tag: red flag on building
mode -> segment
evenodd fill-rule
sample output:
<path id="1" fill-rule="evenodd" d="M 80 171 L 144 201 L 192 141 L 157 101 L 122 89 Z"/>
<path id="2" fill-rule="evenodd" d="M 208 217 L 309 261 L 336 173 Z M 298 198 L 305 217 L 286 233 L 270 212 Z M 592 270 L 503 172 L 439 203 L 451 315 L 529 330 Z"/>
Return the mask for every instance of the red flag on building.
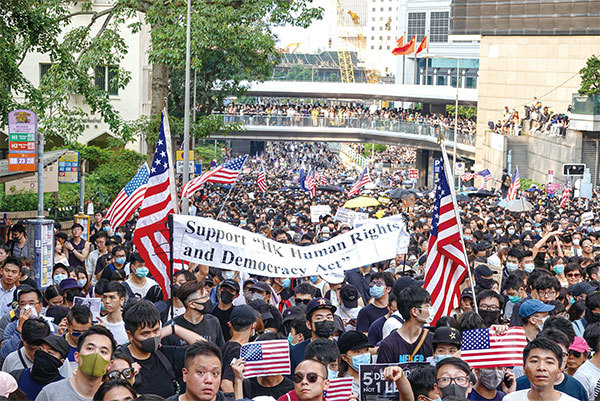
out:
<path id="1" fill-rule="evenodd" d="M 391 52 L 395 55 L 407 55 L 412 54 L 415 50 L 415 46 L 416 36 L 414 36 L 407 44 L 400 46 L 399 46 Z"/>
<path id="2" fill-rule="evenodd" d="M 415 54 L 416 55 L 420 53 L 422 51 L 426 50 L 428 46 L 428 36 L 425 36 L 421 42 Z"/>

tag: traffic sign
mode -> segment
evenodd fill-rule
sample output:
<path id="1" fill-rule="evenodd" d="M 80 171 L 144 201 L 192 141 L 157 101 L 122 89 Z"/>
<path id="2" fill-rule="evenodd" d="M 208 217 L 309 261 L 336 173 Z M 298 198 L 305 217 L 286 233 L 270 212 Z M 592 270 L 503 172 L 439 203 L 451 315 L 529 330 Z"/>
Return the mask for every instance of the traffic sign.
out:
<path id="1" fill-rule="evenodd" d="M 9 163 L 9 171 L 13 172 L 36 171 L 36 152 L 37 116 L 34 112 L 27 110 L 15 110 L 8 113 L 8 123 L 9 155 L 8 159 Z"/>
<path id="2" fill-rule="evenodd" d="M 563 175 L 566 176 L 572 176 L 583 175 L 585 170 L 586 166 L 585 164 L 563 164 Z"/>
<path id="3" fill-rule="evenodd" d="M 409 169 L 409 178 L 412 179 L 418 179 L 419 173 L 418 169 Z"/>
<path id="4" fill-rule="evenodd" d="M 462 176 L 465 172 L 465 163 L 461 162 L 457 162 L 456 165 L 456 170 L 455 175 L 458 176 Z"/>

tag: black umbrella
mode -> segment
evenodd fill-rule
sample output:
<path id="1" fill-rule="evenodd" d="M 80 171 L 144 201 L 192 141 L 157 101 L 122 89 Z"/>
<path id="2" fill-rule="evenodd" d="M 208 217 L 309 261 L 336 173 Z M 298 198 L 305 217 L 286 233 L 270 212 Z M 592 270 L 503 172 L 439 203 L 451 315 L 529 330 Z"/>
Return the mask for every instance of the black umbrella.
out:
<path id="1" fill-rule="evenodd" d="M 472 203 L 473 201 L 469 196 L 462 194 L 458 194 L 456 197 L 457 202 L 463 202 Z"/>
<path id="2" fill-rule="evenodd" d="M 486 190 L 478 190 L 480 191 L 468 193 L 468 196 L 471 197 L 491 197 L 496 196 L 493 192 Z"/>
<path id="3" fill-rule="evenodd" d="M 341 181 L 341 184 L 352 184 L 357 180 L 351 179 L 345 179 Z"/>
<path id="4" fill-rule="evenodd" d="M 388 193 L 388 197 L 392 199 L 400 199 L 405 196 L 413 195 L 416 199 L 420 196 L 419 195 L 416 191 L 407 189 L 403 189 L 397 188 Z"/>
<path id="5" fill-rule="evenodd" d="M 337 186 L 329 185 L 320 185 L 322 186 L 318 186 L 317 189 L 318 190 L 326 192 L 342 192 L 343 190 L 344 189 Z"/>

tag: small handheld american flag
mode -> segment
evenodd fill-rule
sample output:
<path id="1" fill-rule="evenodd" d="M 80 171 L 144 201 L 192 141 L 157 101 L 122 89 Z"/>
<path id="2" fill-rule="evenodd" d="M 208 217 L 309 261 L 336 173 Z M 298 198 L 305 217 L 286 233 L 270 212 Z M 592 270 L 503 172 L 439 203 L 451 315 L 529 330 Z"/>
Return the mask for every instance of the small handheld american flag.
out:
<path id="1" fill-rule="evenodd" d="M 327 401 L 344 401 L 348 400 L 352 393 L 352 389 L 353 377 L 343 377 L 339 378 L 331 379 L 329 387 L 326 391 L 326 397 Z"/>
<path id="2" fill-rule="evenodd" d="M 563 208 L 565 207 L 570 197 L 571 193 L 571 184 L 570 177 L 567 177 L 567 181 L 565 185 L 565 187 L 563 191 L 560 203 L 560 207 Z"/>
<path id="3" fill-rule="evenodd" d="M 468 330 L 462 333 L 461 358 L 469 364 L 473 368 L 489 368 L 509 366 L 523 366 L 523 351 L 527 343 L 525 332 L 522 327 L 511 327 L 502 335 L 496 335 L 494 329 L 480 329 Z"/>
<path id="4" fill-rule="evenodd" d="M 245 360 L 244 378 L 248 378 L 260 376 L 273 375 L 288 375 L 291 373 L 290 360 L 290 352 L 287 340 L 273 340 L 254 342 L 242 345 L 240 352 L 240 358 Z"/>
<path id="5" fill-rule="evenodd" d="M 264 165 L 261 164 L 261 169 L 258 174 L 257 179 L 257 185 L 260 191 L 262 192 L 266 192 L 267 187 L 266 180 L 266 176 L 265 172 Z"/>
<path id="6" fill-rule="evenodd" d="M 144 198 L 149 178 L 149 169 L 146 163 L 144 163 L 135 175 L 119 193 L 111 205 L 107 212 L 106 218 L 110 221 L 112 227 L 116 228 L 122 225 L 126 222 L 136 209 L 140 207 Z"/>
<path id="7" fill-rule="evenodd" d="M 363 170 L 363 171 L 357 180 L 353 185 L 349 193 L 349 197 L 351 197 L 359 193 L 361 188 L 365 185 L 372 182 L 370 178 L 368 167 L 368 163 Z"/>
<path id="8" fill-rule="evenodd" d="M 516 167 L 513 175 L 511 184 L 508 190 L 506 201 L 516 200 L 517 196 L 517 191 L 521 188 L 519 175 L 518 171 L 518 167 Z"/>
<path id="9" fill-rule="evenodd" d="M 231 184 L 236 181 L 248 156 L 244 155 L 232 160 L 228 161 L 222 165 L 210 170 L 188 182 L 182 189 L 181 196 L 184 197 L 188 197 L 192 195 L 200 188 L 203 183 L 208 182 L 227 184 Z"/>

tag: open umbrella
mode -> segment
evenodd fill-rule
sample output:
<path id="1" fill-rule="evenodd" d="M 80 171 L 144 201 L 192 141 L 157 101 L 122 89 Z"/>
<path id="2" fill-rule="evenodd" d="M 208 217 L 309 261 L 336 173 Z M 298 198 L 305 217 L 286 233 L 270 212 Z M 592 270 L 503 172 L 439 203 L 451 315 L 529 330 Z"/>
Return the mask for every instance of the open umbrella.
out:
<path id="1" fill-rule="evenodd" d="M 357 197 L 347 201 L 343 206 L 345 208 L 351 208 L 349 209 L 357 208 L 373 206 L 377 206 L 381 203 L 377 200 L 369 197 L 360 196 L 358 197 Z"/>
<path id="2" fill-rule="evenodd" d="M 402 189 L 398 188 L 389 192 L 388 196 L 392 199 L 399 199 L 405 196 L 413 195 L 415 198 L 419 198 L 420 194 L 413 190 L 407 189 Z"/>
<path id="3" fill-rule="evenodd" d="M 507 203 L 506 199 L 504 198 L 500 200 L 496 205 L 497 206 L 502 207 L 506 207 Z"/>
<path id="4" fill-rule="evenodd" d="M 530 211 L 533 209 L 533 205 L 529 202 L 522 198 L 518 199 L 512 200 L 507 203 L 505 207 L 507 210 L 515 212 Z"/>
<path id="5" fill-rule="evenodd" d="M 329 185 L 320 185 L 322 186 L 318 186 L 317 189 L 318 190 L 325 192 L 342 192 L 343 190 L 343 188 L 337 186 Z"/>
<path id="6" fill-rule="evenodd" d="M 459 194 L 455 196 L 457 197 L 456 198 L 457 202 L 463 202 L 472 203 L 473 201 L 470 197 L 464 194 Z"/>
<path id="7" fill-rule="evenodd" d="M 487 190 L 478 190 L 480 191 L 469 193 L 468 192 L 468 196 L 473 197 L 491 197 L 496 195 L 492 192 Z"/>

